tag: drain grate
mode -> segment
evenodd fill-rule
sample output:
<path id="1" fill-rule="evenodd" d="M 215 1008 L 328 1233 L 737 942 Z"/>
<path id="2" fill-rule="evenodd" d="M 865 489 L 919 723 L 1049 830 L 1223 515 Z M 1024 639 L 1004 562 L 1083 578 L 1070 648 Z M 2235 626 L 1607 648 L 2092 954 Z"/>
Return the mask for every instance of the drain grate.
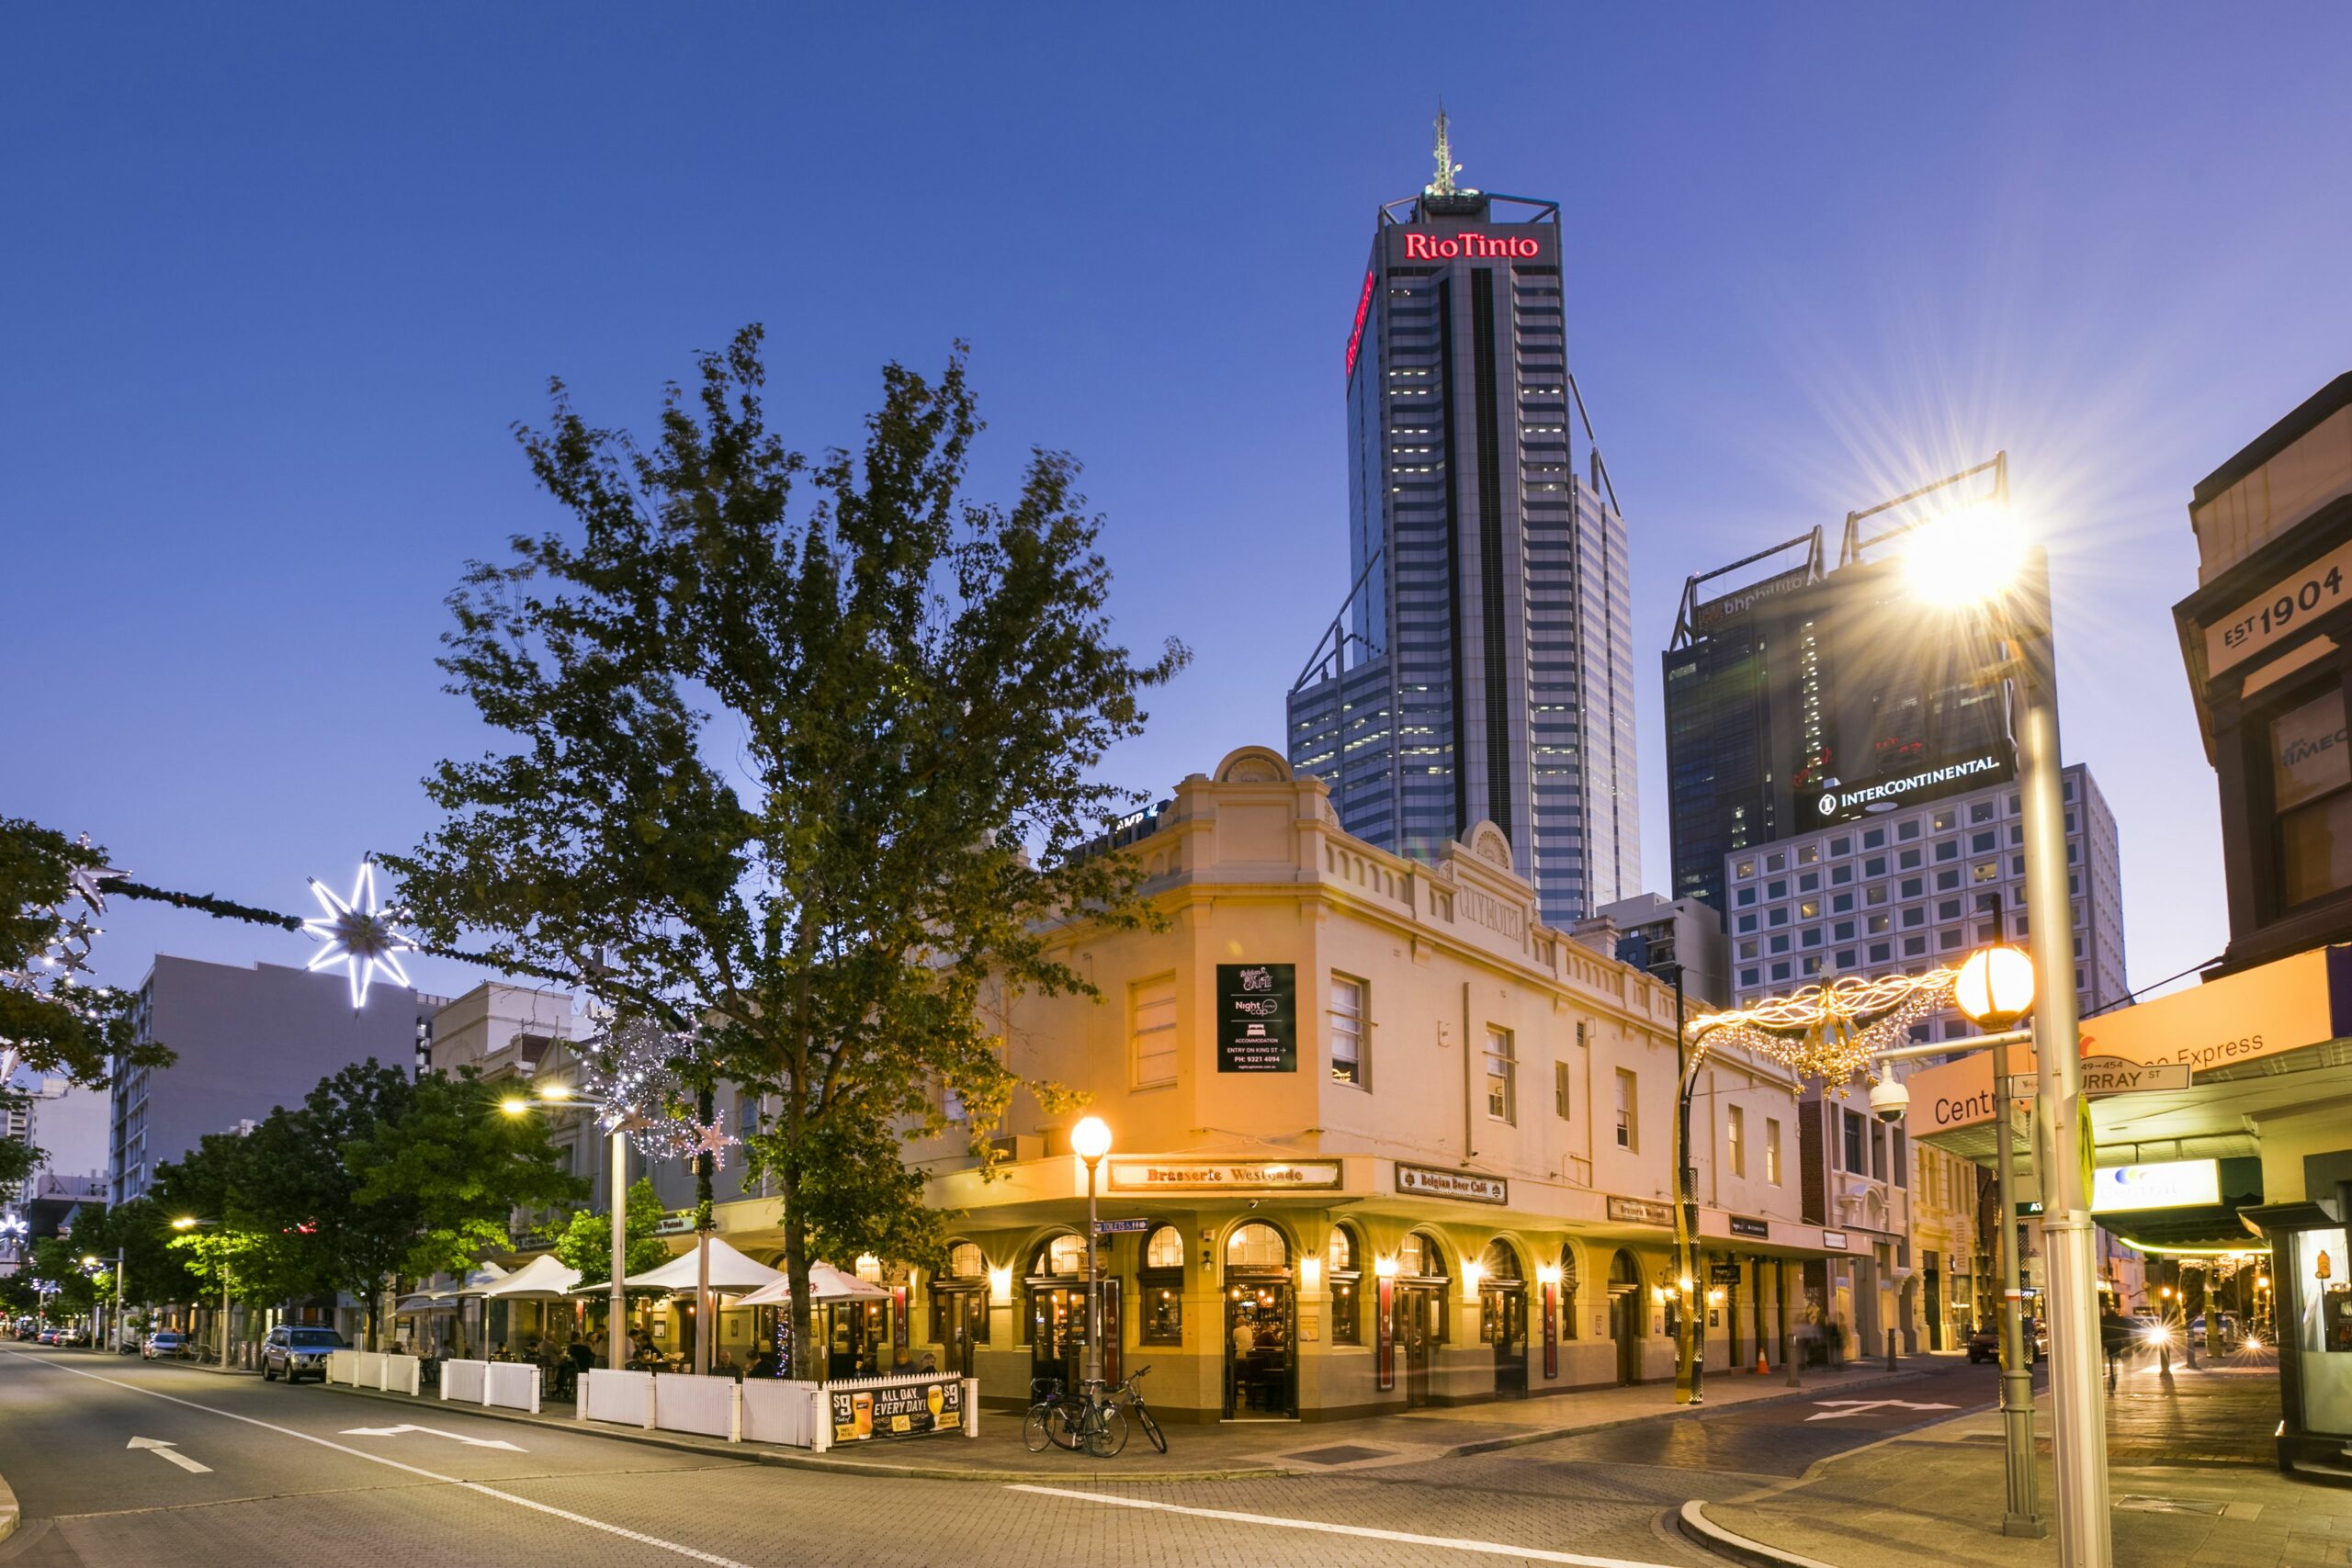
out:
<path id="1" fill-rule="evenodd" d="M 2189 1500 L 2167 1498 L 2145 1495 L 2123 1495 L 2114 1499 L 2113 1507 L 2129 1511 L 2219 1516 L 2222 1514 L 2224 1506 L 2221 1501 Z"/>
<path id="2" fill-rule="evenodd" d="M 1394 1451 L 1385 1449 L 1351 1445 L 1340 1445 L 1289 1454 L 1283 1457 L 1316 1464 L 1332 1465 L 1348 1463 L 1368 1459 L 1385 1457 Z"/>

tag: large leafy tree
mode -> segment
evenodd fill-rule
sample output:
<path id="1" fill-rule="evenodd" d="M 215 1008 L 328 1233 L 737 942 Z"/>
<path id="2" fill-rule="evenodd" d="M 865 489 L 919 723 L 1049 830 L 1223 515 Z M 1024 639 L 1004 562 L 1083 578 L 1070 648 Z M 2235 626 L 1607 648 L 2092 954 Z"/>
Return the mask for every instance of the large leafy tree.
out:
<path id="1" fill-rule="evenodd" d="M 657 1268 L 672 1256 L 666 1241 L 657 1233 L 665 1212 L 650 1179 L 641 1178 L 628 1188 L 623 1219 L 625 1277 Z M 583 1285 L 608 1281 L 610 1277 L 610 1213 L 584 1210 L 574 1212 L 556 1239 L 553 1251 L 559 1261 L 581 1273 Z"/>
<path id="2" fill-rule="evenodd" d="M 1171 677 L 1188 657 L 1177 643 L 1140 665 L 1108 634 L 1108 576 L 1068 457 L 1036 451 L 1010 506 L 982 504 L 961 493 L 968 448 L 979 427 L 960 347 L 935 379 L 891 364 L 860 448 L 807 460 L 765 424 L 761 332 L 700 359 L 698 386 L 672 389 L 650 445 L 587 423 L 557 384 L 552 424 L 520 435 L 534 472 L 574 525 L 514 542 L 510 563 L 477 565 L 457 594 L 444 669 L 513 750 L 441 767 L 425 784 L 445 821 L 395 868 L 405 902 L 435 942 L 476 936 L 497 961 L 561 972 L 609 1002 L 693 1032 L 696 1086 L 720 1078 L 775 1096 L 781 1109 L 749 1150 L 778 1187 L 797 1335 L 807 1343 L 809 1261 L 868 1250 L 921 1262 L 942 1237 L 899 1155 L 905 1128 L 941 1129 L 940 1089 L 956 1093 L 978 1155 L 1020 1084 L 980 1004 L 991 986 L 1091 992 L 1039 939 L 1041 922 L 1076 908 L 1114 927 L 1148 920 L 1131 859 L 1081 852 L 1134 797 L 1095 778 L 1106 749 L 1142 727 L 1144 693 Z"/>
<path id="3" fill-rule="evenodd" d="M 344 1068 L 320 1082 L 297 1107 L 277 1109 L 247 1135 L 209 1134 L 187 1157 L 159 1171 L 155 1224 L 183 1216 L 208 1222 L 170 1243 L 186 1269 L 211 1292 L 226 1279 L 233 1294 L 255 1305 L 340 1292 L 366 1303 L 368 1348 L 379 1341 L 382 1300 L 398 1277 L 467 1267 L 483 1252 L 508 1247 L 507 1220 L 514 1210 L 571 1201 L 581 1191 L 538 1122 L 500 1115 L 489 1090 L 470 1075 L 411 1081 L 404 1073 L 371 1061 Z"/>
<path id="4" fill-rule="evenodd" d="M 135 1043 L 130 994 L 78 981 L 70 968 L 61 971 L 54 962 L 62 954 L 86 953 L 87 931 L 76 931 L 74 873 L 104 866 L 105 852 L 26 820 L 0 817 L 0 1041 L 36 1072 L 60 1074 L 89 1086 L 106 1083 L 110 1055 L 141 1066 L 168 1066 L 173 1053 L 158 1043 Z"/>
<path id="5" fill-rule="evenodd" d="M 464 1270 L 485 1253 L 512 1248 L 511 1223 L 517 1210 L 542 1209 L 578 1200 L 587 1185 L 565 1171 L 563 1152 L 549 1143 L 541 1120 L 504 1115 L 489 1088 L 469 1070 L 455 1076 L 429 1076 L 413 1085 L 402 1115 L 384 1118 L 341 1145 L 345 1169 L 356 1184 L 353 1205 L 359 1212 L 401 1214 L 402 1235 L 392 1260 L 399 1269 L 415 1275 Z"/>

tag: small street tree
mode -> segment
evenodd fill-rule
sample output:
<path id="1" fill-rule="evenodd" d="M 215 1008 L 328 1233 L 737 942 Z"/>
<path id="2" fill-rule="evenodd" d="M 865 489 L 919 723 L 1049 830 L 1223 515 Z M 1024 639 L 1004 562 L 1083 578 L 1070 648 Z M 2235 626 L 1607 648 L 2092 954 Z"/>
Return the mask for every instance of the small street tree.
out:
<path id="1" fill-rule="evenodd" d="M 130 994 L 75 980 L 74 961 L 86 956 L 92 931 L 84 916 L 72 910 L 77 877 L 105 865 L 105 852 L 26 820 L 0 817 L 0 1041 L 34 1072 L 63 1075 L 82 1084 L 104 1084 L 112 1055 L 141 1066 L 168 1066 L 173 1054 L 158 1043 L 134 1044 Z"/>
<path id="2" fill-rule="evenodd" d="M 624 1220 L 624 1277 L 657 1268 L 671 1257 L 667 1242 L 657 1233 L 665 1212 L 650 1179 L 641 1178 L 627 1189 Z M 558 1235 L 553 1250 L 560 1263 L 581 1272 L 582 1284 L 607 1282 L 610 1277 L 610 1213 L 582 1209 L 571 1213 L 564 1229 Z"/>
<path id="3" fill-rule="evenodd" d="M 520 437 L 539 482 L 573 517 L 571 531 L 514 539 L 511 563 L 477 565 L 457 594 L 443 666 L 489 725 L 515 738 L 511 752 L 442 765 L 425 785 L 446 817 L 412 855 L 386 858 L 430 941 L 480 940 L 495 961 L 560 973 L 611 1005 L 692 1033 L 687 1072 L 697 1089 L 723 1080 L 775 1097 L 780 1110 L 748 1149 L 779 1190 L 796 1344 L 809 1344 L 808 1265 L 822 1253 L 928 1260 L 944 1234 L 900 1156 L 907 1129 L 944 1129 L 943 1089 L 956 1095 L 978 1157 L 1020 1084 L 980 1004 L 994 986 L 1091 994 L 1085 977 L 1047 953 L 1040 923 L 1075 909 L 1109 927 L 1146 922 L 1133 859 L 1082 852 L 1135 797 L 1095 778 L 1107 749 L 1143 726 L 1142 696 L 1186 661 L 1180 644 L 1140 665 L 1108 635 L 1108 576 L 1068 457 L 1037 451 L 1010 507 L 977 503 L 960 493 L 969 444 L 980 428 L 959 348 L 935 380 L 891 364 L 860 452 L 830 451 L 813 465 L 765 426 L 761 332 L 752 327 L 702 361 L 693 393 L 673 387 L 650 446 L 586 423 L 557 384 L 553 424 Z"/>

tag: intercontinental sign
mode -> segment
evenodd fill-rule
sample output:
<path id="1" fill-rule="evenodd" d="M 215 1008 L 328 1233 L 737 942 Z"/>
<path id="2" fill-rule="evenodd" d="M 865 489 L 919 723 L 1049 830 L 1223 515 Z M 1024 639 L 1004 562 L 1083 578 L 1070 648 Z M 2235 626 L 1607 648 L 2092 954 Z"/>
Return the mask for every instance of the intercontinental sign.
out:
<path id="1" fill-rule="evenodd" d="M 1849 820 L 1876 811 L 1892 810 L 1986 784 L 2005 782 L 2014 774 L 2014 762 L 2006 747 L 1994 748 L 1895 778 L 1849 786 L 1832 779 L 1813 797 L 1804 814 L 1818 824 Z"/>

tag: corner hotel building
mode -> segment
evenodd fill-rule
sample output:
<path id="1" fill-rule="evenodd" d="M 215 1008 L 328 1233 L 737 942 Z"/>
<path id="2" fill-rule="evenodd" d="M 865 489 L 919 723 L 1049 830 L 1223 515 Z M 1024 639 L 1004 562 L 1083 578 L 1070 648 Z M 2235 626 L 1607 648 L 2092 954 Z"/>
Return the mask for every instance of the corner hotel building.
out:
<path id="1" fill-rule="evenodd" d="M 1086 1177 L 1068 1134 L 1081 1114 L 1102 1115 L 1115 1141 L 1099 1173 L 1103 1292 L 1107 1376 L 1149 1363 L 1152 1405 L 1180 1419 L 1324 1418 L 1671 1378 L 1675 997 L 1650 976 L 1544 926 L 1499 829 L 1482 822 L 1430 864 L 1386 853 L 1340 831 L 1323 782 L 1295 775 L 1278 751 L 1245 747 L 1123 833 L 1116 852 L 1141 857 L 1166 929 L 1121 932 L 1073 923 L 1057 935 L 1101 998 L 1015 996 L 1003 1005 L 1006 1045 L 1022 1075 L 1085 1092 L 1083 1108 L 1054 1114 L 1023 1096 L 1000 1133 L 1008 1158 L 989 1179 L 954 1138 L 909 1145 L 956 1239 L 944 1271 L 879 1269 L 894 1287 L 892 1340 L 978 1377 L 987 1404 L 1025 1404 L 1034 1377 L 1079 1375 L 1085 1315 Z M 1825 1256 L 1823 1230 L 1799 1222 L 1794 1079 L 1776 1065 L 1727 1053 L 1700 1072 L 1690 1114 L 1704 1254 L 1697 1286 L 1711 1371 L 1781 1369 L 1798 1321 L 1799 1260 Z M 757 1257 L 777 1245 L 773 1199 L 721 1205 L 721 1234 Z"/>

